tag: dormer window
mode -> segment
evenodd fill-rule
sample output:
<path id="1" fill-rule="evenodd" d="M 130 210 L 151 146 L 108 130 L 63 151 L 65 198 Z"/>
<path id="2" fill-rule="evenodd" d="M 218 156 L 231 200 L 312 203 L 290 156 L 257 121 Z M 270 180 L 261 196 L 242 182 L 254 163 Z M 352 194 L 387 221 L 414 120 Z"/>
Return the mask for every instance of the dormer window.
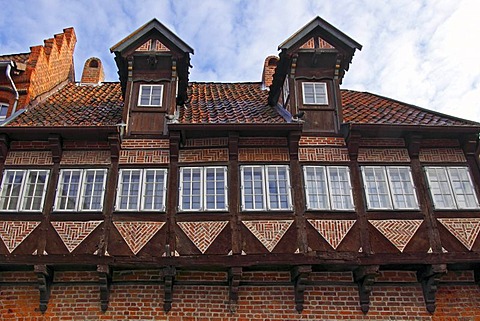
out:
<path id="1" fill-rule="evenodd" d="M 306 106 L 307 104 L 314 105 L 328 105 L 327 88 L 326 83 L 322 82 L 302 82 L 303 94 L 303 102 Z"/>
<path id="2" fill-rule="evenodd" d="M 139 95 L 138 106 L 153 107 L 157 107 L 162 106 L 163 86 L 164 85 L 140 85 Z"/>

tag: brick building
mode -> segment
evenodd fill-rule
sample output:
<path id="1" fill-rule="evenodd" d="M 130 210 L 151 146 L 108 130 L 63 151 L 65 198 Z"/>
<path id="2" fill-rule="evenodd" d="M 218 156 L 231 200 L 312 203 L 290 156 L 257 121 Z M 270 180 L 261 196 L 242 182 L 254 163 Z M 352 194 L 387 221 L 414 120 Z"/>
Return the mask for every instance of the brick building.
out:
<path id="1" fill-rule="evenodd" d="M 479 256 L 480 207 L 478 197 L 480 182 L 478 138 L 480 124 L 431 111 L 370 93 L 339 89 L 355 51 L 362 46 L 318 16 L 279 46 L 279 55 L 266 58 L 261 82 L 241 83 L 189 82 L 190 56 L 194 50 L 154 18 L 112 47 L 121 81 L 105 83 L 102 63 L 97 57 L 86 60 L 80 84 L 73 81 L 74 30 L 68 29 L 26 54 L 0 55 L 0 95 L 4 116 L 0 132 L 0 164 L 2 176 L 0 198 L 0 320 L 321 320 L 338 319 L 365 320 L 476 320 L 480 317 Z"/>

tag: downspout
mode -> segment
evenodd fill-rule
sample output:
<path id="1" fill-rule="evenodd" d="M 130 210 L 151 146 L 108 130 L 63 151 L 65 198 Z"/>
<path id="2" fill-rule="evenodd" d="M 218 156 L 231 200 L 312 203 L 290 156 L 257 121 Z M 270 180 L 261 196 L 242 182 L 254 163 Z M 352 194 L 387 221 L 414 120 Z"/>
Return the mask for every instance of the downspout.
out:
<path id="1" fill-rule="evenodd" d="M 6 66 L 6 76 L 10 82 L 13 90 L 14 90 L 15 94 L 15 99 L 12 110 L 11 115 L 15 113 L 16 111 L 17 106 L 19 98 L 19 93 L 15 85 L 10 73 L 11 72 L 11 68 L 15 66 L 13 61 L 1 61 L 0 64 L 0 66 Z"/>

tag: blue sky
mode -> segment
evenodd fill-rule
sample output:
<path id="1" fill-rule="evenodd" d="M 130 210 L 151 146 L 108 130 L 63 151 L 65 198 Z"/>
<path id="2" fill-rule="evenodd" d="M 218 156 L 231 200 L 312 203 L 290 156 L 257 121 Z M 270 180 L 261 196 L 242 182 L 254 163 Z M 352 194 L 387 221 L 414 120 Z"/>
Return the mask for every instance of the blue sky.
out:
<path id="1" fill-rule="evenodd" d="M 362 51 L 357 51 L 350 69 L 346 75 L 342 88 L 371 92 L 437 111 L 480 122 L 480 44 L 478 40 L 480 29 L 480 0 L 394 0 L 390 1 L 372 0 L 368 1 L 348 0 L 222 0 L 144 1 L 126 0 L 80 1 L 58 0 L 15 1 L 1 0 L 2 16 L 0 23 L 0 54 L 28 52 L 30 46 L 42 44 L 43 40 L 61 32 L 65 27 L 74 27 L 78 38 L 75 54 L 76 78 L 80 78 L 85 60 L 93 56 L 99 57 L 104 63 L 107 81 L 117 81 L 116 67 L 109 48 L 142 25 L 155 17 L 173 31 L 196 51 L 192 58 L 191 81 L 260 81 L 264 59 L 269 55 L 278 54 L 277 46 L 317 15 L 326 20 L 363 45 Z"/>

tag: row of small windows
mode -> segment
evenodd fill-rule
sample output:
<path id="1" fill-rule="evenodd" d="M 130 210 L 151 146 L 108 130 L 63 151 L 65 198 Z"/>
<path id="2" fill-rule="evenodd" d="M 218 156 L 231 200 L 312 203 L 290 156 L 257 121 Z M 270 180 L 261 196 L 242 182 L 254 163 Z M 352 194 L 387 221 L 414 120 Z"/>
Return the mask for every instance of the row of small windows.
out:
<path id="1" fill-rule="evenodd" d="M 240 167 L 241 181 L 241 211 L 286 211 L 293 210 L 290 180 L 289 165 L 248 165 Z M 413 210 L 420 209 L 410 168 L 406 166 L 361 166 L 367 208 L 374 210 Z M 208 166 L 206 167 L 180 167 L 179 198 L 178 211 L 228 211 L 227 166 Z M 306 200 L 306 207 L 310 210 L 332 210 L 353 211 L 354 207 L 352 188 L 348 166 L 303 166 Z M 120 169 L 119 174 L 116 203 L 116 211 L 165 211 L 167 184 L 167 169 Z M 61 169 L 54 206 L 54 211 L 101 211 L 104 201 L 107 173 L 107 169 Z M 480 208 L 468 168 L 464 167 L 425 167 L 426 175 L 435 209 L 475 209 Z M 0 210 L 9 211 L 30 211 L 37 212 L 42 210 L 49 176 L 49 170 L 10 170 L 5 170 L 1 186 L 0 199 Z"/>

